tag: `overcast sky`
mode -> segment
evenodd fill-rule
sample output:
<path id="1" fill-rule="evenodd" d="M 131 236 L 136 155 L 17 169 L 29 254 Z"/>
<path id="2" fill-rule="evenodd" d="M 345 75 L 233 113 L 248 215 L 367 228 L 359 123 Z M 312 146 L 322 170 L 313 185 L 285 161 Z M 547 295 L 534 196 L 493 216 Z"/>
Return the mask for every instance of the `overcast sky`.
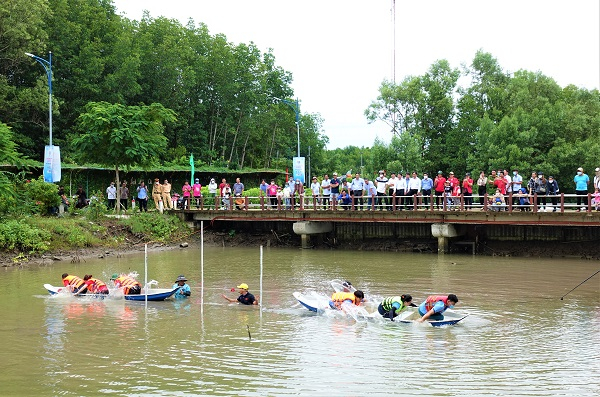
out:
<path id="1" fill-rule="evenodd" d="M 437 59 L 447 59 L 453 68 L 470 63 L 478 49 L 491 53 L 505 71 L 512 72 L 522 69 L 541 73 L 555 79 L 562 87 L 571 84 L 589 89 L 600 88 L 600 8 L 598 0 L 396 0 L 395 45 L 393 38 L 392 0 L 308 0 L 296 1 L 272 0 L 113 0 L 118 12 L 138 21 L 145 9 L 155 18 L 161 16 L 177 19 L 184 25 L 191 18 L 197 23 L 205 23 L 212 35 L 222 33 L 233 43 L 255 43 L 263 52 L 272 47 L 278 65 L 293 74 L 292 87 L 300 100 L 302 113 L 320 113 L 324 120 L 324 132 L 329 138 L 329 149 L 351 145 L 371 146 L 376 136 L 388 142 L 391 137 L 388 126 L 382 123 L 368 124 L 363 112 L 377 96 L 380 82 L 393 79 L 393 53 L 396 48 L 395 78 L 398 83 L 409 75 L 422 76 Z"/>

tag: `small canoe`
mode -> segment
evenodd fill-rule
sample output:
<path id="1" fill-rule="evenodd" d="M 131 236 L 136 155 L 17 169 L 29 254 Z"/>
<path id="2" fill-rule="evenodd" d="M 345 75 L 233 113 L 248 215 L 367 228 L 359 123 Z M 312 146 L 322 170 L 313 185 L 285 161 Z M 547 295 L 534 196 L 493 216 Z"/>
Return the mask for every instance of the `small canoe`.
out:
<path id="1" fill-rule="evenodd" d="M 64 294 L 68 294 L 68 290 L 64 287 L 55 286 L 48 284 L 44 284 L 44 288 L 52 295 L 55 295 L 60 293 Z M 104 298 L 108 297 L 108 294 L 94 294 L 84 293 L 86 294 L 82 294 L 78 295 L 72 294 L 73 296 L 80 297 L 92 297 L 100 299 L 104 299 Z"/>
<path id="2" fill-rule="evenodd" d="M 148 290 L 148 294 L 130 295 L 124 295 L 124 300 L 137 301 L 146 301 L 146 295 L 148 301 L 162 301 L 172 296 L 178 291 L 180 287 L 177 287 L 173 289 L 167 289 L 153 288 Z"/>
<path id="3" fill-rule="evenodd" d="M 424 322 L 436 327 L 447 326 L 454 325 L 458 323 L 468 316 L 468 314 L 463 314 L 457 313 L 451 310 L 448 310 L 443 313 L 444 319 L 442 320 L 427 320 Z M 404 323 L 417 323 L 420 316 L 417 308 L 410 309 L 412 310 L 407 309 L 394 319 L 394 321 Z"/>
<path id="4" fill-rule="evenodd" d="M 150 288 L 147 297 L 147 301 L 162 301 L 170 297 L 180 288 L 178 287 L 171 289 Z M 61 293 L 65 294 L 68 290 L 64 287 L 53 286 L 49 284 L 44 284 L 44 288 L 52 295 L 55 295 Z M 125 295 L 123 296 L 125 300 L 136 301 L 146 301 L 146 294 L 140 294 L 138 295 Z M 105 298 L 109 295 L 101 294 L 81 294 L 76 297 L 90 297 Z"/>

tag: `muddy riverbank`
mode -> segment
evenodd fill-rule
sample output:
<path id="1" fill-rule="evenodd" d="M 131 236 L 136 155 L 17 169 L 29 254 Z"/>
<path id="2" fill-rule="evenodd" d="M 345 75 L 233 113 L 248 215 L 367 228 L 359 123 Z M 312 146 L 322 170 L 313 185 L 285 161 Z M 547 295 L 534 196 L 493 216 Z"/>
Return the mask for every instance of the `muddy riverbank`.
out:
<path id="1" fill-rule="evenodd" d="M 123 243 L 117 246 L 101 246 L 50 251 L 42 255 L 26 255 L 15 252 L 0 252 L 0 267 L 49 265 L 57 261 L 66 261 L 74 263 L 84 262 L 90 258 L 108 258 L 143 252 L 146 242 L 150 251 L 185 249 L 196 249 L 200 246 L 201 238 L 199 231 L 179 240 L 162 243 L 144 241 L 126 229 L 121 229 Z M 564 243 L 551 241 L 490 241 L 478 243 L 476 255 L 489 256 L 552 258 L 573 258 L 593 260 L 600 260 L 600 245 L 598 241 Z M 311 249 L 322 250 L 409 252 L 428 254 L 437 254 L 437 242 L 433 240 L 387 239 L 377 239 L 354 241 L 339 241 L 328 237 L 321 239 L 314 239 Z M 268 246 L 273 247 L 301 248 L 300 239 L 297 235 L 282 233 L 259 233 L 225 232 L 206 229 L 204 235 L 204 245 L 209 246 L 236 247 Z M 452 253 L 470 255 L 472 248 L 462 246 L 454 249 Z"/>

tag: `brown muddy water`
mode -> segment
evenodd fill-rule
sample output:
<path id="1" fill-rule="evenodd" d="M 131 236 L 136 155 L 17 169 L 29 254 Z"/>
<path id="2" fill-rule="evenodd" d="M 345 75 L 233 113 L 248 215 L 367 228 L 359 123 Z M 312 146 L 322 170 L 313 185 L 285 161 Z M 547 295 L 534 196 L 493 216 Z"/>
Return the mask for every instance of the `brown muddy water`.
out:
<path id="1" fill-rule="evenodd" d="M 77 264 L 58 262 L 45 267 L 5 268 L 0 271 L 0 396 L 475 396 L 600 396 L 600 273 L 560 300 L 560 297 L 599 269 L 597 260 L 510 258 L 287 249 L 264 249 L 263 308 L 228 304 L 220 295 L 237 296 L 230 289 L 243 282 L 249 284 L 251 292 L 259 294 L 259 248 L 205 248 L 204 263 L 204 303 L 201 299 L 200 251 L 194 248 L 148 253 L 148 279 L 159 280 L 159 287 L 169 287 L 180 273 L 188 277 L 193 294 L 188 300 L 142 303 L 47 295 L 43 283 L 59 285 L 61 273 L 88 274 L 107 280 L 113 272 L 137 271 L 143 281 L 144 254 L 93 260 Z M 454 310 L 470 315 L 458 325 L 443 328 L 396 323 L 381 319 L 359 321 L 339 315 L 317 315 L 301 307 L 292 296 L 293 291 L 332 293 L 329 280 L 348 279 L 374 301 L 398 293 L 410 293 L 418 304 L 430 294 L 456 293 L 461 300 Z"/>

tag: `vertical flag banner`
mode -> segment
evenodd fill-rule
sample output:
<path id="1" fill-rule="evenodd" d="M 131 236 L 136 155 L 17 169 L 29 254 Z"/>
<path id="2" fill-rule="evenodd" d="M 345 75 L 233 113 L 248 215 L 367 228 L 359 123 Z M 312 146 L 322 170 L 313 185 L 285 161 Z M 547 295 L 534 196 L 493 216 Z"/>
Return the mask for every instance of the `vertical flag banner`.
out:
<path id="1" fill-rule="evenodd" d="M 60 182 L 61 178 L 61 168 L 60 151 L 59 146 L 50 145 L 46 145 L 44 155 L 44 170 L 43 168 L 44 181 L 49 183 Z"/>
<path id="2" fill-rule="evenodd" d="M 194 183 L 195 165 L 194 161 L 193 152 L 190 156 L 189 165 L 190 163 L 191 169 L 191 173 L 190 184 L 192 184 Z"/>
<path id="3" fill-rule="evenodd" d="M 294 180 L 299 179 L 303 185 L 304 183 L 305 185 L 305 157 L 294 157 L 293 160 L 293 176 Z"/>

